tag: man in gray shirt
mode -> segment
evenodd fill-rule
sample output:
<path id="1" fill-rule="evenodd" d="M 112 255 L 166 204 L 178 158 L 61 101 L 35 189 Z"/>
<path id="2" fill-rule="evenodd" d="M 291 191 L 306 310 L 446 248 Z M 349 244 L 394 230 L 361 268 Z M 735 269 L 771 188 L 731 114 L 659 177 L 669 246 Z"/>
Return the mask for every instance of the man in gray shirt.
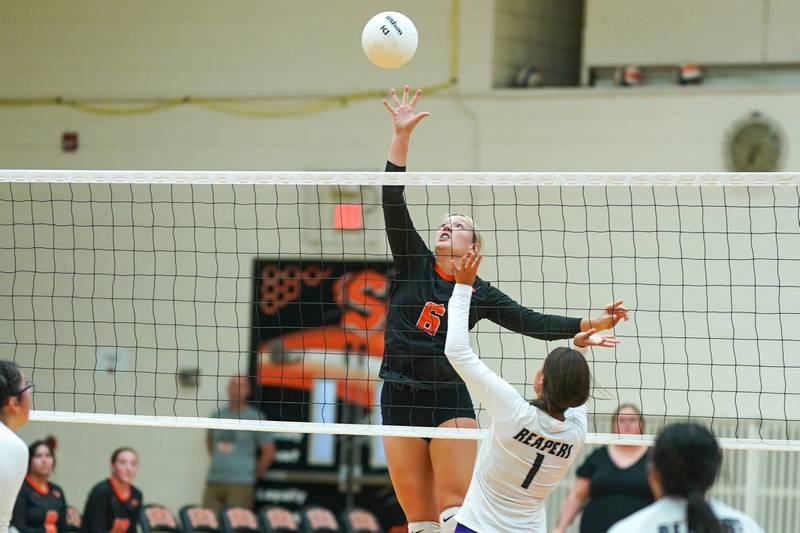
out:
<path id="1" fill-rule="evenodd" d="M 203 497 L 203 506 L 218 512 L 223 507 L 237 507 L 252 508 L 255 483 L 267 470 L 272 462 L 275 454 L 275 447 L 272 436 L 268 433 L 257 431 L 225 430 L 210 429 L 207 434 L 207 446 L 212 458 Z M 211 416 L 218 418 L 260 420 L 264 418 L 262 414 L 247 403 L 251 391 L 248 379 L 242 376 L 234 376 L 227 386 L 229 404 Z"/>

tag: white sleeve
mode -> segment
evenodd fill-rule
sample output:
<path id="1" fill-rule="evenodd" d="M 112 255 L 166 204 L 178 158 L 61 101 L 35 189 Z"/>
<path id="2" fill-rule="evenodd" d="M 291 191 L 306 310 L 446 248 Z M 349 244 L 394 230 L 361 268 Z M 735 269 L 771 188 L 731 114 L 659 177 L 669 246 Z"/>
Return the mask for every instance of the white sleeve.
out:
<path id="1" fill-rule="evenodd" d="M 577 407 L 567 409 L 564 414 L 565 418 L 572 420 L 585 434 L 588 429 L 588 425 L 587 402 L 582 405 Z M 580 347 L 576 345 L 570 339 L 569 346 L 570 348 L 580 353 L 585 357 L 589 347 Z"/>
<path id="2" fill-rule="evenodd" d="M 445 354 L 456 371 L 466 384 L 471 395 L 481 402 L 495 420 L 504 419 L 513 414 L 517 406 L 521 403 L 527 404 L 517 390 L 486 366 L 472 350 L 469 341 L 468 322 L 472 287 L 464 284 L 456 284 L 448 305 L 448 328 L 445 349 Z"/>

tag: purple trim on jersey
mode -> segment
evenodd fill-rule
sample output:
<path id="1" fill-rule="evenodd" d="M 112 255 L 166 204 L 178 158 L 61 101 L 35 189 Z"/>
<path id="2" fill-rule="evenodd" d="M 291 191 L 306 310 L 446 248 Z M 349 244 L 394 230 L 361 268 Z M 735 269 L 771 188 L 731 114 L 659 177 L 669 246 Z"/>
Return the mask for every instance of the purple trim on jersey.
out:
<path id="1" fill-rule="evenodd" d="M 455 532 L 456 533 L 479 533 L 459 523 L 456 527 Z"/>

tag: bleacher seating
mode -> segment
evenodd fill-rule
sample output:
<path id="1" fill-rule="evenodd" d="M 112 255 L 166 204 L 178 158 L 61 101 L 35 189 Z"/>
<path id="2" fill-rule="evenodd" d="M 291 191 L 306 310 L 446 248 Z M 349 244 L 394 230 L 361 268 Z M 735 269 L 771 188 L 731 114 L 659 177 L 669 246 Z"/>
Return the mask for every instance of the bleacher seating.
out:
<path id="1" fill-rule="evenodd" d="M 182 529 L 171 510 L 162 505 L 156 504 L 148 504 L 143 507 L 140 519 L 140 527 L 143 533 L 182 533 Z"/>
<path id="2" fill-rule="evenodd" d="M 299 512 L 301 525 L 303 528 L 304 533 L 337 533 L 342 531 L 342 530 L 334 514 L 328 509 L 318 506 L 309 506 L 302 508 Z"/>
<path id="3" fill-rule="evenodd" d="M 184 533 L 220 533 L 220 523 L 217 514 L 212 510 L 196 505 L 188 505 L 181 508 L 179 514 Z"/>
<path id="4" fill-rule="evenodd" d="M 81 527 L 82 523 L 82 519 L 80 511 L 76 508 L 72 506 L 68 506 L 66 518 L 67 522 L 67 527 L 68 531 L 74 533 L 79 531 Z"/>
<path id="5" fill-rule="evenodd" d="M 249 509 L 237 507 L 231 508 L 224 508 L 220 513 L 221 533 L 260 533 L 260 527 L 256 515 Z"/>
<path id="6" fill-rule="evenodd" d="M 369 511 L 358 508 L 354 508 L 348 511 L 343 511 L 340 515 L 340 520 L 344 528 L 345 533 L 384 533 L 375 515 Z"/>
<path id="7" fill-rule="evenodd" d="M 259 510 L 258 517 L 265 533 L 285 533 L 300 532 L 300 524 L 294 513 L 280 506 L 267 506 Z"/>

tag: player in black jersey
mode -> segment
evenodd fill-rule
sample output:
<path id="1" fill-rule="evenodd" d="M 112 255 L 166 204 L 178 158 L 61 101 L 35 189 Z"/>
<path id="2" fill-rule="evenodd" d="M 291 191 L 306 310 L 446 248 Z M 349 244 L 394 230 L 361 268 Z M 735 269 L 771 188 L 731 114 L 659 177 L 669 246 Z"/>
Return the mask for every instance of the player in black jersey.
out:
<path id="1" fill-rule="evenodd" d="M 86 502 L 81 531 L 85 533 L 136 533 L 142 504 L 142 492 L 132 484 L 138 469 L 138 456 L 132 448 L 121 448 L 114 451 L 111 458 L 111 476 L 93 487 Z"/>
<path id="2" fill-rule="evenodd" d="M 20 533 L 67 533 L 67 522 L 66 517 L 67 507 L 63 490 L 57 485 L 48 481 L 55 465 L 55 459 L 52 447 L 47 441 L 36 440 L 29 447 L 29 456 L 28 473 L 17 497 L 13 512 L 11 523 Z"/>
<path id="3" fill-rule="evenodd" d="M 446 307 L 455 285 L 451 261 L 479 248 L 480 235 L 472 219 L 463 215 L 449 215 L 440 224 L 432 252 L 414 228 L 405 202 L 403 186 L 384 185 L 382 198 L 386 230 L 395 265 L 395 274 L 390 287 L 390 302 L 386 325 L 384 355 L 380 375 L 384 381 L 381 398 L 383 424 L 477 428 L 475 413 L 467 389 L 444 355 L 446 335 Z M 471 478 L 477 447 L 475 440 L 433 440 L 385 437 L 384 444 L 392 482 L 413 533 L 437 531 L 452 531 L 456 525 L 452 519 L 462 502 Z M 568 339 L 581 331 L 609 329 L 628 315 L 621 300 L 608 305 L 605 313 L 591 320 L 542 314 L 524 307 L 479 277 L 475 282 L 469 317 L 469 327 L 486 318 L 512 331 L 545 340 Z M 391 90 L 393 103 L 383 102 L 393 119 L 394 133 L 386 166 L 387 171 L 404 172 L 411 132 L 428 114 L 414 112 L 421 90 L 410 99 L 407 85 L 401 99 Z"/>

